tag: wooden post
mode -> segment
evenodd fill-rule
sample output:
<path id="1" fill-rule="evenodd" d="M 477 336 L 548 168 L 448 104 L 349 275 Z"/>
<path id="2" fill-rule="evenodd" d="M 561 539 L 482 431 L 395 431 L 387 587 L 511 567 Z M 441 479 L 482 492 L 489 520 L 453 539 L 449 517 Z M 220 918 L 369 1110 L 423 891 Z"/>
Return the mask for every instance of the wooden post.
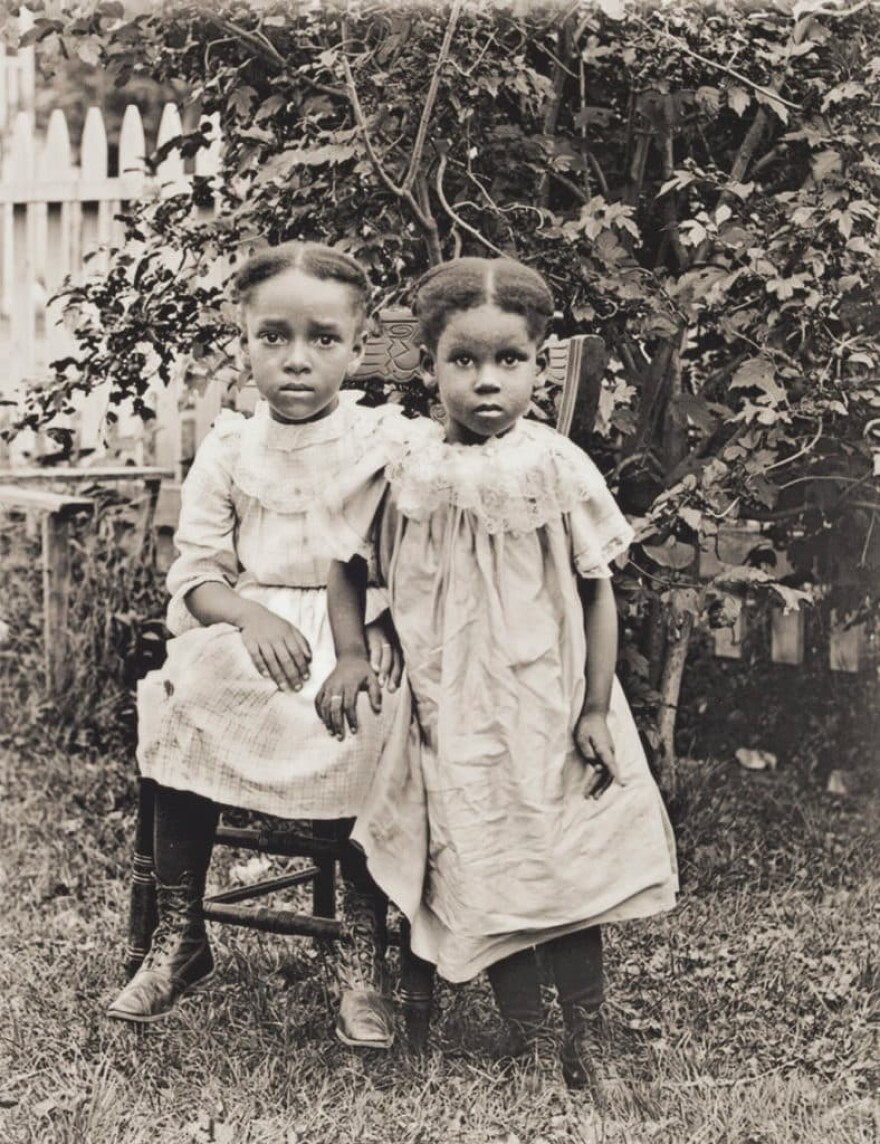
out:
<path id="1" fill-rule="evenodd" d="M 43 580 L 44 602 L 44 633 L 47 683 L 49 691 L 53 694 L 59 694 L 65 687 L 70 677 L 70 662 L 66 652 L 68 604 L 70 573 L 68 539 L 68 522 L 65 514 L 52 512 L 45 514 L 43 521 Z"/>
<path id="2" fill-rule="evenodd" d="M 0 485 L 0 504 L 23 511 L 36 511 L 42 515 L 42 546 L 44 606 L 44 637 L 47 687 L 51 693 L 57 695 L 62 691 L 70 677 L 70 660 L 68 655 L 67 622 L 70 575 L 68 536 L 68 523 L 70 516 L 79 511 L 92 511 L 94 502 L 88 498 L 27 489 L 9 485 Z"/>

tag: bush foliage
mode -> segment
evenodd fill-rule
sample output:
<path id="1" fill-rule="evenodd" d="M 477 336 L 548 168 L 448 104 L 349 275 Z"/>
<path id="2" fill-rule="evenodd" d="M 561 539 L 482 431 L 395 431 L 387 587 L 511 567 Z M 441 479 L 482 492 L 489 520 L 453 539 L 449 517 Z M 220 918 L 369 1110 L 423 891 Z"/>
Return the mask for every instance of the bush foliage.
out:
<path id="1" fill-rule="evenodd" d="M 118 3 L 35 2 L 34 38 L 45 62 L 60 52 L 100 61 L 122 86 L 135 77 L 186 83 L 203 118 L 176 143 L 188 156 L 210 142 L 218 116 L 224 143 L 222 179 L 193 179 L 190 192 L 130 205 L 125 244 L 114 252 L 108 273 L 65 291 L 80 350 L 32 392 L 18 424 L 38 426 L 100 378 L 149 418 L 149 389 L 183 367 L 201 383 L 229 362 L 236 331 L 223 280 L 241 252 L 260 242 L 305 236 L 339 243 L 370 267 L 378 304 L 407 302 L 414 277 L 435 261 L 460 254 L 513 254 L 544 272 L 560 305 L 557 333 L 599 332 L 612 352 L 594 429 L 582 442 L 601 458 L 642 541 L 624 583 L 625 606 L 642 629 L 628 656 L 646 680 L 649 703 L 661 693 L 659 736 L 667 757 L 688 636 L 697 617 L 729 625 L 749 593 L 772 593 L 778 604 L 797 606 L 814 585 L 834 582 L 837 606 L 852 616 L 871 613 L 880 553 L 875 472 L 880 472 L 878 148 L 879 13 L 874 6 L 825 0 L 778 0 L 767 4 L 588 2 L 538 5 L 529 2 L 377 5 L 365 3 L 169 2 L 132 13 Z M 696 549 L 716 545 L 719 529 L 743 517 L 763 522 L 767 540 L 789 555 L 787 578 L 759 557 L 702 582 L 695 573 Z"/>

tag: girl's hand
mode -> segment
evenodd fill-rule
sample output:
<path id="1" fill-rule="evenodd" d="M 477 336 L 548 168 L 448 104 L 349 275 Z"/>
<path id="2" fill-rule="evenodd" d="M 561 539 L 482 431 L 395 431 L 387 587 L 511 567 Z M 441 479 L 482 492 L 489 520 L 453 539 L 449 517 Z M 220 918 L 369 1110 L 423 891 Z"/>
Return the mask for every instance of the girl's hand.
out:
<path id="1" fill-rule="evenodd" d="M 316 710 L 330 733 L 340 741 L 344 740 L 346 718 L 352 735 L 358 731 L 357 713 L 357 698 L 362 689 L 367 691 L 373 711 L 378 714 L 381 710 L 382 697 L 378 679 L 366 656 L 351 654 L 339 658 L 335 668 L 320 689 L 315 701 Z"/>
<path id="2" fill-rule="evenodd" d="M 615 781 L 624 786 L 616 759 L 614 745 L 608 726 L 606 713 L 598 712 L 583 712 L 578 720 L 574 734 L 575 742 L 589 769 L 583 791 L 584 797 L 598 798 Z"/>
<path id="3" fill-rule="evenodd" d="M 304 681 L 309 678 L 309 665 L 312 655 L 308 642 L 299 630 L 291 624 L 259 604 L 250 604 L 238 624 L 244 645 L 261 675 L 273 679 L 280 690 L 300 690 Z"/>
<path id="4" fill-rule="evenodd" d="M 385 609 L 365 630 L 370 665 L 377 676 L 380 686 L 387 686 L 388 693 L 393 693 L 400 684 L 403 667 L 403 655 L 389 611 Z"/>

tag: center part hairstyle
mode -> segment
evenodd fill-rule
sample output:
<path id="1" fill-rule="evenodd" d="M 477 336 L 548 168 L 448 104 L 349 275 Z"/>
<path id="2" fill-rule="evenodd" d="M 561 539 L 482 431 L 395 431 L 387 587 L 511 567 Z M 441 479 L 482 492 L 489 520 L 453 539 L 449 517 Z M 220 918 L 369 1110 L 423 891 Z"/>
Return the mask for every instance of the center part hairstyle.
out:
<path id="1" fill-rule="evenodd" d="M 467 257 L 439 264 L 424 274 L 417 284 L 414 311 L 419 320 L 419 332 L 422 342 L 433 352 L 449 318 L 454 313 L 491 303 L 504 311 L 522 315 L 531 338 L 538 342 L 543 340 L 554 311 L 554 301 L 547 283 L 538 272 L 512 259 L 505 258 L 487 259 L 475 257 Z"/>
<path id="2" fill-rule="evenodd" d="M 235 297 L 243 306 L 247 304 L 257 286 L 289 270 L 298 270 L 319 280 L 335 280 L 351 288 L 354 307 L 363 322 L 366 317 L 371 293 L 369 280 L 360 264 L 348 254 L 319 243 L 289 241 L 276 246 L 264 248 L 251 255 L 234 276 L 233 287 Z"/>

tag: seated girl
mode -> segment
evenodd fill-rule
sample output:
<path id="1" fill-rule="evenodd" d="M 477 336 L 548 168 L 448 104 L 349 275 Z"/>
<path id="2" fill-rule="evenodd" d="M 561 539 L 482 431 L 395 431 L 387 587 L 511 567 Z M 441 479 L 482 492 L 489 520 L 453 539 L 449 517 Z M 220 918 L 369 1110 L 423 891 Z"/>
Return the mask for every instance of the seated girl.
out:
<path id="1" fill-rule="evenodd" d="M 311 527 L 306 513 L 324 486 L 357 457 L 363 439 L 391 412 L 358 406 L 355 393 L 339 393 L 344 378 L 357 368 L 362 350 L 368 292 L 367 276 L 351 257 L 323 245 L 289 243 L 257 253 L 236 274 L 245 349 L 260 401 L 252 419 L 231 412 L 221 416 L 201 446 L 183 488 L 176 560 L 169 574 L 171 639 L 165 666 L 144 679 L 139 692 L 139 762 L 142 775 L 157 782 L 154 855 L 160 919 L 146 961 L 109 1008 L 110 1017 L 145 1023 L 167 1016 L 182 993 L 211 975 L 213 960 L 200 910 L 220 806 L 225 804 L 285 818 L 352 819 L 360 812 L 382 749 L 395 727 L 395 704 L 373 695 L 373 711 L 365 710 L 358 739 L 331 741 L 313 711 L 318 685 L 335 663 L 325 595 L 331 555 L 323 537 Z M 360 853 L 351 847 L 343 866 L 344 936 L 337 949 L 342 996 L 336 1032 L 346 1044 L 388 1047 L 393 1026 L 381 992 L 385 900 L 366 873 Z M 393 693 L 401 674 L 392 649 L 394 641 L 380 594 L 370 588 L 366 645 L 379 677 Z M 401 715 L 405 737 L 408 708 Z"/>

